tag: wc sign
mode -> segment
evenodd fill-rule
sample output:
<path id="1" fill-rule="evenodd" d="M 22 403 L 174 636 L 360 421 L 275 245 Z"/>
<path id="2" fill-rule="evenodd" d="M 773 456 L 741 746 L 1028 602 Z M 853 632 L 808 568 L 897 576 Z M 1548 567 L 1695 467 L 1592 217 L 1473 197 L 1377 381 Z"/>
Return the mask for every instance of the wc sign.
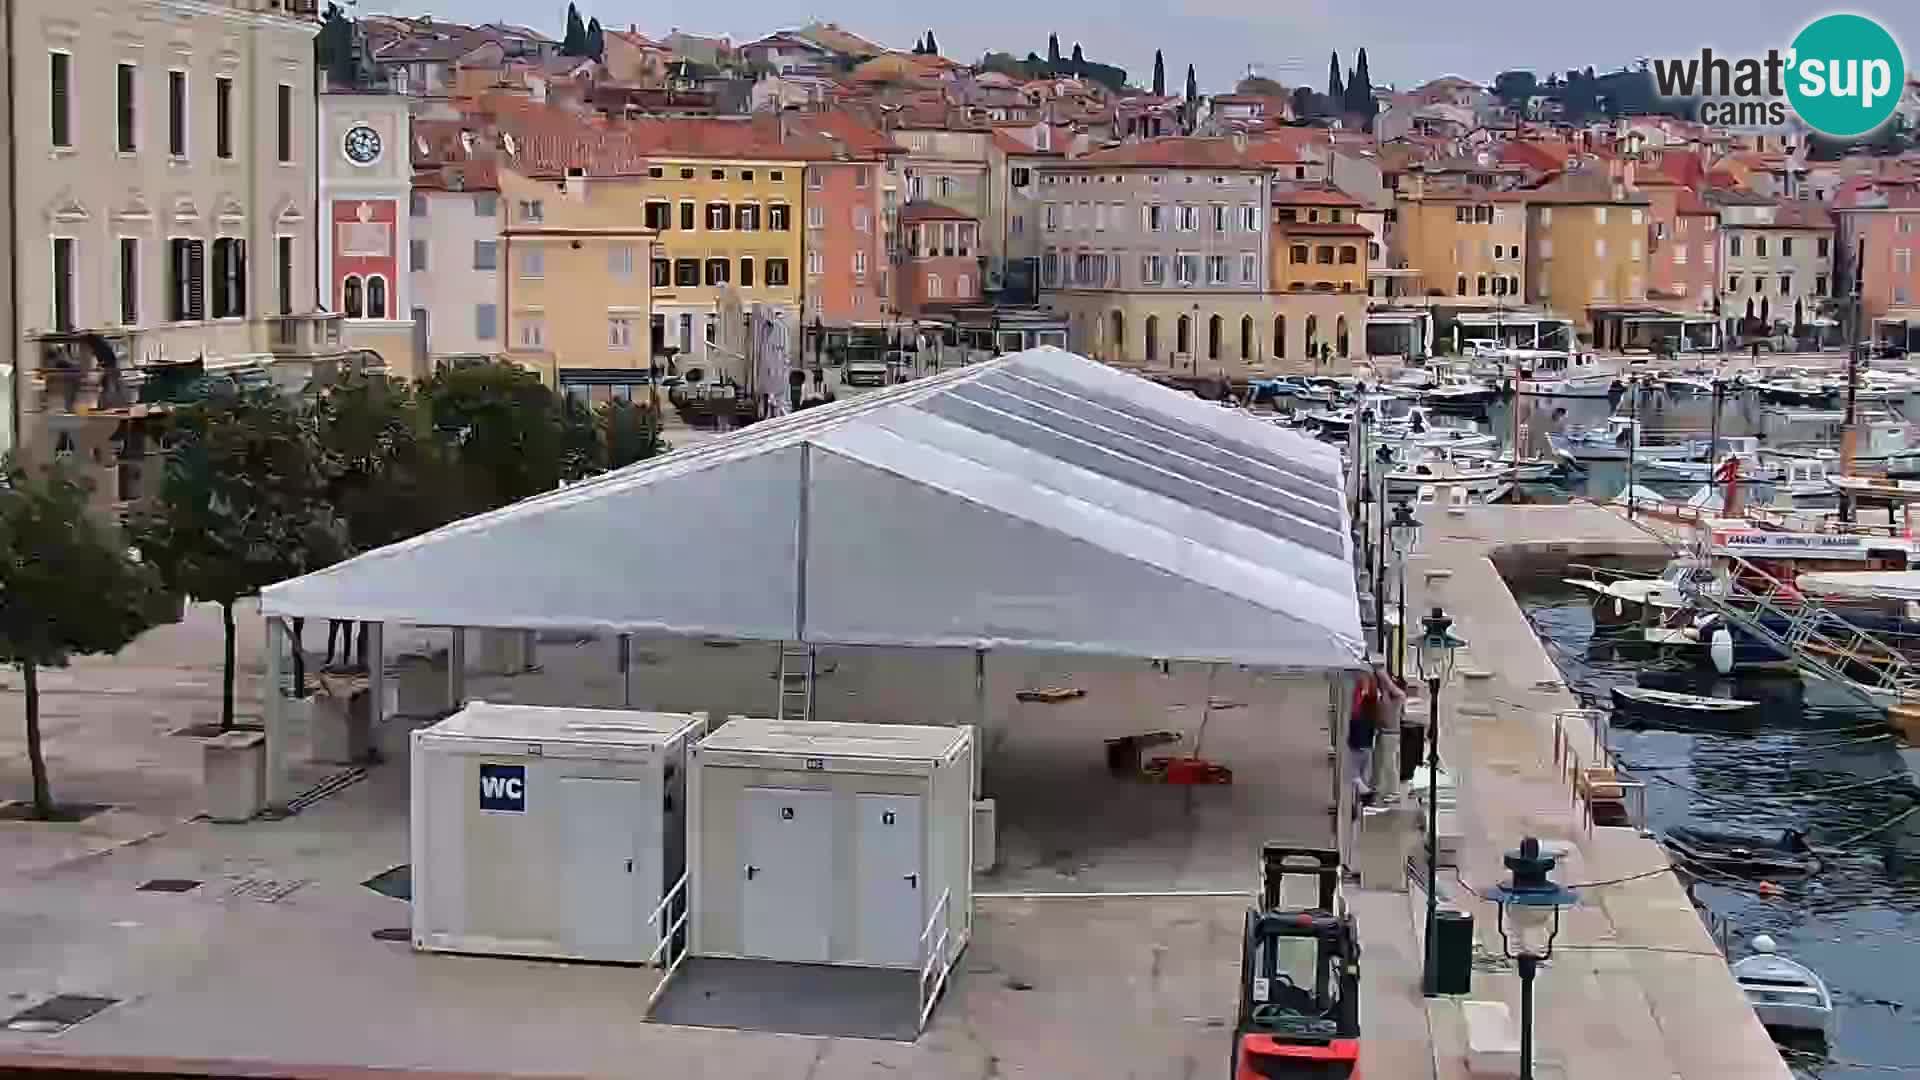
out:
<path id="1" fill-rule="evenodd" d="M 520 764 L 496 764 L 482 763 L 479 767 L 479 808 L 484 811 L 524 813 L 526 806 L 525 781 L 525 766 Z"/>

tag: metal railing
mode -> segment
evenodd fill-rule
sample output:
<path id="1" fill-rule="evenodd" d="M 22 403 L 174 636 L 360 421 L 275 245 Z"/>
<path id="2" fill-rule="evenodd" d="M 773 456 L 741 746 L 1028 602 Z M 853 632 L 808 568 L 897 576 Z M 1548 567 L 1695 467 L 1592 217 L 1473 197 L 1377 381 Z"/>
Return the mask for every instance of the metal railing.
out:
<path id="1" fill-rule="evenodd" d="M 684 872 L 673 887 L 669 889 L 647 920 L 649 926 L 662 927 L 658 943 L 645 961 L 650 964 L 660 965 L 664 953 L 667 957 L 663 974 L 648 998 L 644 1011 L 649 1013 L 691 951 L 688 944 L 682 942 L 676 947 L 676 943 L 690 916 L 690 906 L 685 901 L 688 889 L 689 873 Z M 663 925 L 676 900 L 680 901 L 677 917 L 669 924 Z"/>
<path id="2" fill-rule="evenodd" d="M 1595 824 L 1594 803 L 1619 803 L 1625 811 L 1629 826 L 1642 831 L 1647 823 L 1646 784 L 1620 777 L 1609 747 L 1610 714 L 1603 709 L 1564 709 L 1554 716 L 1553 761 L 1562 781 L 1569 785 L 1570 806 L 1579 812 L 1582 827 L 1590 833 Z"/>
<path id="3" fill-rule="evenodd" d="M 949 958 L 947 947 L 951 933 L 948 912 L 950 900 L 950 890 L 943 891 L 919 938 L 920 954 L 925 958 L 919 970 L 918 987 L 918 1029 L 923 1030 L 954 966 L 954 958 Z M 939 936 L 933 937 L 937 926 Z"/>

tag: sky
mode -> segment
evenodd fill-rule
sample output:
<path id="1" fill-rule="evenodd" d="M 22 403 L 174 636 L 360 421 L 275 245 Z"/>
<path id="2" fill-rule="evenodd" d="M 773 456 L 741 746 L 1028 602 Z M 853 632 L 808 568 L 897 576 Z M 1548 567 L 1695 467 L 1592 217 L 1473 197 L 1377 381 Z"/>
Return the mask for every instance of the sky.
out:
<path id="1" fill-rule="evenodd" d="M 1703 45 L 1736 57 L 1787 45 L 1800 27 L 1819 15 L 1846 10 L 1876 18 L 1901 42 L 1912 70 L 1920 68 L 1920 4 L 1909 0 L 1872 0 L 1838 8 L 1788 0 L 1549 0 L 1543 3 L 1488 0 L 1166 0 L 1163 7 L 1115 0 L 970 0 L 954 5 L 908 5 L 878 0 L 778 0 L 579 0 L 583 17 L 598 17 L 607 28 L 633 26 L 656 38 L 673 30 L 732 35 L 737 43 L 817 18 L 836 22 L 884 44 L 907 48 L 931 28 L 944 56 L 971 62 L 989 49 L 1045 55 L 1048 32 L 1057 33 L 1064 54 L 1078 41 L 1089 59 L 1124 67 L 1139 86 L 1150 81 L 1154 49 L 1164 50 L 1170 88 L 1181 86 L 1187 64 L 1195 64 L 1202 93 L 1226 92 L 1250 67 L 1290 87 L 1305 84 L 1325 90 L 1329 53 L 1337 50 L 1345 68 L 1365 46 L 1373 82 L 1406 88 L 1448 74 L 1489 82 L 1499 71 L 1523 66 L 1539 73 L 1591 65 L 1606 72 L 1643 57 L 1697 55 Z M 559 37 L 564 26 L 565 0 L 367 0 L 359 10 L 427 14 L 467 23 L 502 19 L 532 26 Z"/>

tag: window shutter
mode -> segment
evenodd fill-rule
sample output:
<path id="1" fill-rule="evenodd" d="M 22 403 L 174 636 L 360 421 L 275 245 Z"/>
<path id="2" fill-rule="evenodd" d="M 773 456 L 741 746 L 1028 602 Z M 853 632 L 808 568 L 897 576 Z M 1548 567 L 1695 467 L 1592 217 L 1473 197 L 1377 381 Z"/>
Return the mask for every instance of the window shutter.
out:
<path id="1" fill-rule="evenodd" d="M 247 294 L 247 259 L 246 240 L 234 238 L 231 242 L 231 251 L 229 257 L 229 271 L 232 277 L 233 287 L 232 315 L 244 316 L 248 313 Z"/>
<path id="2" fill-rule="evenodd" d="M 212 255 L 212 274 L 214 286 L 212 298 L 212 315 L 216 318 L 224 317 L 230 314 L 227 307 L 229 296 L 227 288 L 228 282 L 228 240 L 223 238 L 214 240 Z"/>
<path id="3" fill-rule="evenodd" d="M 205 293 L 206 263 L 205 242 L 197 239 L 186 241 L 186 319 L 198 320 L 206 318 L 206 297 Z"/>

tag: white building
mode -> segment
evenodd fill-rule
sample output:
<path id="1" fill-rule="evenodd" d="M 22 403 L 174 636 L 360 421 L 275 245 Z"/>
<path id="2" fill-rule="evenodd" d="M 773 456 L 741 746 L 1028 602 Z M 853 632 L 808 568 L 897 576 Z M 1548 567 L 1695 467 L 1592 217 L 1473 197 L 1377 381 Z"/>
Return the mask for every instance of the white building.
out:
<path id="1" fill-rule="evenodd" d="M 497 244 L 503 222 L 496 173 L 490 162 L 465 162 L 416 173 L 410 208 L 409 280 L 412 318 L 421 329 L 429 362 L 436 364 L 453 358 L 500 355 L 506 351 L 501 338 L 500 295 Z"/>

